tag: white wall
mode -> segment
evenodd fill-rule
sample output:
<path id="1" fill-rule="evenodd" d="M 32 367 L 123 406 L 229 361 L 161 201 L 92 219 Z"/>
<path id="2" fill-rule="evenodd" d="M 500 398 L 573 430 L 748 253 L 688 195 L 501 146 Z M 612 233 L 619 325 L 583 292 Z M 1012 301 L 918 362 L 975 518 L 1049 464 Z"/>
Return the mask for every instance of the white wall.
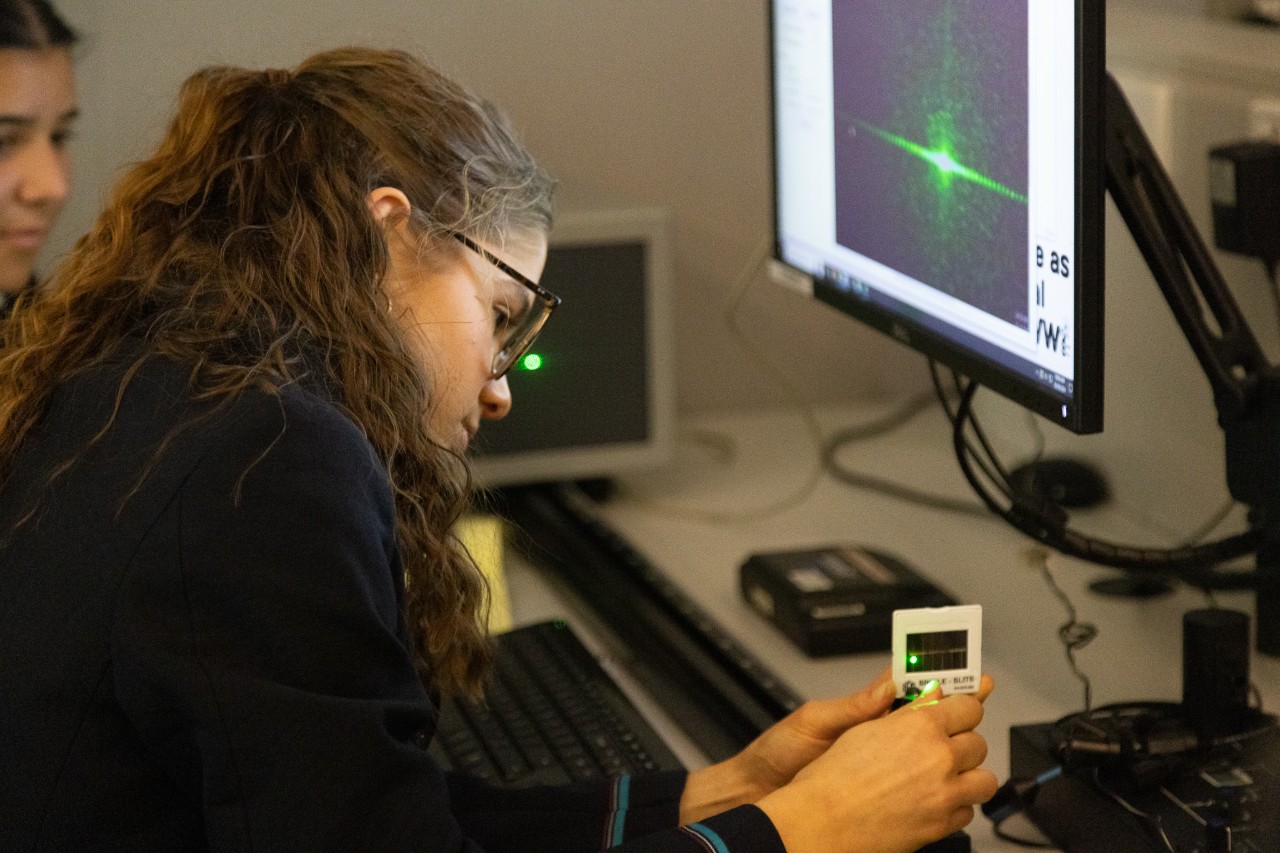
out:
<path id="1" fill-rule="evenodd" d="M 509 109 L 532 148 L 563 183 L 562 207 L 569 209 L 609 204 L 664 205 L 673 211 L 677 237 L 677 350 L 680 406 L 685 413 L 780 401 L 781 394 L 726 333 L 722 315 L 747 260 L 768 240 L 770 195 L 766 2 L 754 0 L 310 0 L 59 0 L 60 7 L 87 38 L 79 62 L 84 118 L 77 146 L 81 181 L 55 242 L 61 250 L 88 224 L 119 165 L 146 152 L 167 119 L 179 83 L 192 69 L 215 62 L 284 67 L 321 48 L 352 41 L 413 49 Z M 1112 63 L 1169 88 L 1174 171 L 1192 211 L 1205 222 L 1204 151 L 1210 144 L 1243 134 L 1246 97 L 1258 91 L 1280 92 L 1280 36 L 1197 18 L 1192 0 L 1112 0 Z M 1216 435 L 1203 381 L 1115 216 L 1109 224 L 1109 432 L 1138 446 L 1154 435 L 1179 447 L 1206 447 L 1205 459 L 1214 460 Z M 812 399 L 827 400 L 925 387 L 923 359 L 826 308 L 758 279 L 743 306 L 740 323 Z M 1257 266 L 1233 259 L 1225 267 L 1269 341 L 1275 339 L 1275 319 Z M 1051 429 L 1052 441 L 1069 441 Z"/>
<path id="2" fill-rule="evenodd" d="M 725 408 L 777 399 L 777 392 L 748 361 L 725 329 L 722 315 L 735 281 L 748 259 L 769 237 L 770 169 L 767 112 L 766 5 L 758 0 L 535 0 L 216 0 L 60 0 L 59 7 L 87 38 L 78 63 L 84 120 L 77 146 L 80 181 L 54 246 L 61 252 L 91 221 L 115 168 L 144 153 L 162 131 L 180 81 L 197 67 L 214 62 L 285 67 L 319 49 L 350 42 L 410 48 L 508 109 L 533 150 L 562 183 L 562 209 L 612 205 L 666 206 L 673 212 L 677 241 L 677 350 L 680 406 L 686 410 Z M 744 322 L 816 398 L 829 399 L 893 388 L 903 370 L 920 382 L 919 359 L 822 307 L 759 281 L 745 306 Z"/>

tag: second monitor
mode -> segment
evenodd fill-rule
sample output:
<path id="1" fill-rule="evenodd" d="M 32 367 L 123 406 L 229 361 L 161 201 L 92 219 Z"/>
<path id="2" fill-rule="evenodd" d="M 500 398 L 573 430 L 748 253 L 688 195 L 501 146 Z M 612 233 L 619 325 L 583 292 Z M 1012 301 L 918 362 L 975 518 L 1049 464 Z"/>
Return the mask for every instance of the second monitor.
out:
<path id="1" fill-rule="evenodd" d="M 669 457 L 674 443 L 674 359 L 671 340 L 672 252 L 669 217 L 662 209 L 630 208 L 564 214 L 555 221 L 542 284 L 564 300 L 529 353 L 508 374 L 514 406 L 505 419 L 484 426 L 474 443 L 478 481 L 487 487 L 607 477 L 660 464 Z"/>

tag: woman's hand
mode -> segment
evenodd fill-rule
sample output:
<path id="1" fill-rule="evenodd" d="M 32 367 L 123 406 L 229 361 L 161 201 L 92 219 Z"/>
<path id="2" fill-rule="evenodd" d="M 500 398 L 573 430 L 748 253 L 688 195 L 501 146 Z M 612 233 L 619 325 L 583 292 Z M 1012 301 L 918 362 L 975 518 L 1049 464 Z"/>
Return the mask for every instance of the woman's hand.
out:
<path id="1" fill-rule="evenodd" d="M 808 853 L 906 853 L 961 829 L 973 819 L 974 806 L 991 798 L 997 787 L 996 775 L 980 768 L 987 755 L 986 741 L 974 730 L 984 715 L 981 700 L 991 689 L 990 679 L 984 679 L 984 691 L 977 695 L 956 695 L 938 699 L 934 692 L 901 709 L 850 729 L 785 785 L 756 803 L 770 817 L 788 849 Z"/>
<path id="2" fill-rule="evenodd" d="M 847 730 L 861 723 L 883 716 L 892 704 L 894 692 L 890 669 L 886 670 L 862 690 L 842 697 L 808 702 L 763 733 L 736 756 L 724 762 L 690 774 L 681 802 L 680 819 L 682 823 L 692 822 L 735 806 L 756 801 L 791 781 L 797 773 L 821 755 Z"/>

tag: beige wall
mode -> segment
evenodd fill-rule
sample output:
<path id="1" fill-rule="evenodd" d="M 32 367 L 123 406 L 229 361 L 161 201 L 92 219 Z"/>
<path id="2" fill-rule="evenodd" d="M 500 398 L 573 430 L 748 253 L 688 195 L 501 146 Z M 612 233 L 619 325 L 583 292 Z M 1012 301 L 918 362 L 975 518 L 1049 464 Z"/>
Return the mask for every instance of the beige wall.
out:
<path id="1" fill-rule="evenodd" d="M 677 356 L 680 406 L 686 411 L 734 407 L 781 399 L 774 386 L 750 362 L 726 331 L 722 313 L 745 263 L 769 238 L 770 181 L 765 3 L 744 0 L 285 0 L 61 0 L 60 7 L 87 37 L 79 62 L 84 118 L 77 146 L 81 180 L 58 237 L 61 248 L 87 226 L 117 165 L 144 152 L 161 130 L 180 81 L 195 68 L 212 62 L 284 66 L 325 47 L 352 41 L 413 49 L 509 109 L 535 152 L 562 182 L 563 209 L 608 205 L 664 206 L 672 210 L 677 239 Z M 920 359 L 829 311 L 759 280 L 745 303 L 741 321 L 816 400 L 897 388 L 902 376 L 923 383 Z"/>
<path id="2" fill-rule="evenodd" d="M 85 0 L 60 0 L 60 7 L 86 36 L 79 62 L 84 118 L 77 146 L 81 182 L 56 241 L 63 248 L 90 220 L 119 164 L 144 152 L 161 130 L 179 83 L 190 71 L 209 62 L 286 66 L 317 49 L 351 41 L 412 48 L 508 108 L 532 146 L 563 184 L 562 207 L 579 208 L 603 204 L 665 206 L 673 212 L 676 231 L 678 401 L 683 412 L 751 406 L 783 399 L 772 380 L 754 366 L 726 331 L 722 316 L 744 267 L 768 240 L 770 217 L 766 2 L 759 0 Z M 1260 91 L 1280 92 L 1280 58 L 1244 70 L 1249 86 L 1214 71 L 1259 51 L 1252 41 L 1245 51 L 1225 24 L 1206 35 L 1181 0 L 1113 2 L 1113 59 L 1164 86 L 1171 95 L 1166 137 L 1175 141 L 1174 166 L 1191 208 L 1203 222 L 1207 202 L 1202 174 L 1206 145 L 1243 133 L 1245 99 Z M 1115 216 L 1109 225 L 1109 425 L 1138 442 L 1144 433 L 1182 434 L 1213 456 L 1216 437 L 1203 381 Z M 740 314 L 742 326 L 812 400 L 827 400 L 925 387 L 923 359 L 819 305 L 757 277 Z M 1231 260 L 1228 270 L 1269 341 L 1276 338 L 1275 319 L 1257 266 Z M 1157 11 L 1122 15 L 1137 5 Z"/>

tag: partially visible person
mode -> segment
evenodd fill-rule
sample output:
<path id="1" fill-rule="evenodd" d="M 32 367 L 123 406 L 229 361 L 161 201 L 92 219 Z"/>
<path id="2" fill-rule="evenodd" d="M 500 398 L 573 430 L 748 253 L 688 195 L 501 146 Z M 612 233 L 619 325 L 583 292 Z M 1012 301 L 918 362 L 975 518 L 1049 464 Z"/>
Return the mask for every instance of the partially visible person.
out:
<path id="1" fill-rule="evenodd" d="M 0 851 L 238 852 L 594 853 L 907 853 L 965 826 L 996 787 L 978 726 L 990 680 L 978 696 L 932 696 L 895 712 L 887 674 L 859 693 L 804 705 L 728 761 L 687 773 L 656 773 L 512 792 L 440 769 L 425 748 L 436 732 L 438 696 L 481 691 L 491 662 L 484 580 L 452 531 L 472 486 L 464 453 L 481 422 L 504 417 L 513 405 L 506 375 L 560 301 L 540 285 L 552 220 L 552 184 L 498 110 L 408 53 L 349 48 L 314 55 L 292 71 L 207 68 L 186 81 L 172 125 L 153 154 L 127 171 L 93 226 L 52 274 L 49 291 L 15 312 L 0 359 Z"/>
<path id="2" fill-rule="evenodd" d="M 0 320 L 9 314 L 18 295 L 35 285 L 35 262 L 66 202 L 71 178 L 71 165 L 67 146 L 77 112 L 71 49 L 77 36 L 46 0 L 0 0 Z"/>

